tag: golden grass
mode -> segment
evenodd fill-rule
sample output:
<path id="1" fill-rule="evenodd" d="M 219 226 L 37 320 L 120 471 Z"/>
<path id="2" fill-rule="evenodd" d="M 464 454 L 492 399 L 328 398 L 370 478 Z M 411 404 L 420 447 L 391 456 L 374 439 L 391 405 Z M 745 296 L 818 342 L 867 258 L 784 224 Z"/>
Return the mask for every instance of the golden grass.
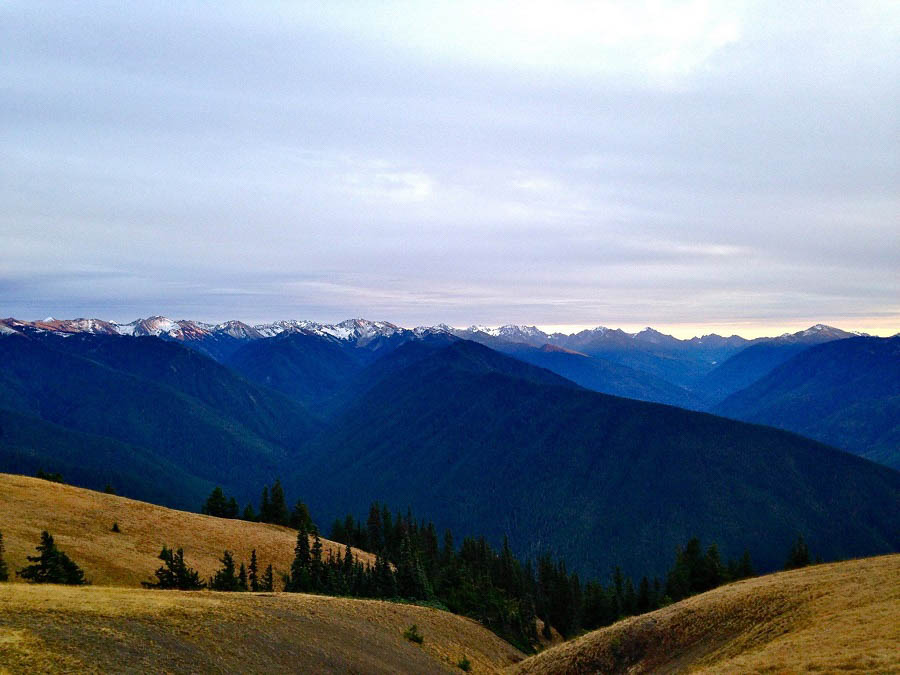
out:
<path id="1" fill-rule="evenodd" d="M 74 587 L 0 583 L 0 662 L 12 673 L 55 672 L 301 672 L 410 673 L 461 672 L 454 667 L 464 655 L 472 662 L 472 672 L 495 672 L 523 657 L 517 650 L 475 622 L 444 611 L 386 602 L 297 594 L 265 594 L 162 591 L 94 586 Z M 411 644 L 401 633 L 414 622 L 425 637 L 422 645 Z"/>
<path id="2" fill-rule="evenodd" d="M 97 585 L 138 587 L 142 581 L 152 580 L 153 571 L 161 564 L 157 557 L 163 544 L 176 548 L 184 548 L 186 562 L 200 572 L 202 578 L 208 578 L 221 566 L 219 561 L 225 549 L 233 551 L 238 562 L 249 563 L 251 550 L 256 549 L 262 572 L 271 563 L 276 573 L 276 583 L 280 583 L 280 574 L 289 570 L 296 541 L 296 531 L 278 526 L 218 518 L 174 510 L 143 502 L 18 475 L 0 474 L 0 527 L 7 551 L 6 558 L 11 570 L 19 569 L 27 563 L 25 556 L 34 554 L 42 530 L 50 531 L 59 547 L 73 558 L 85 571 L 87 578 Z M 342 545 L 323 539 L 324 553 L 342 551 Z M 363 562 L 374 563 L 374 556 L 356 549 L 355 553 Z M 118 523 L 121 533 L 110 532 L 114 522 Z"/>
<path id="3" fill-rule="evenodd" d="M 297 533 L 283 527 L 208 517 L 23 476 L 0 474 L 0 523 L 11 571 L 23 567 L 45 528 L 53 534 L 58 546 L 80 564 L 94 585 L 86 587 L 43 586 L 14 583 L 0 584 L 0 673 L 67 672 L 337 672 L 379 673 L 452 671 L 463 656 L 469 658 L 475 672 L 494 672 L 523 658 L 521 653 L 476 622 L 440 610 L 386 602 L 285 593 L 269 594 L 157 591 L 138 588 L 161 563 L 156 557 L 163 544 L 184 548 L 186 561 L 207 578 L 220 566 L 218 559 L 225 548 L 234 551 L 238 560 L 248 561 L 254 547 L 262 564 L 273 563 L 277 573 L 288 571 Z M 401 633 L 414 622 L 426 638 L 422 646 L 409 643 Z M 325 551 L 343 549 L 340 545 L 324 541 Z M 375 562 L 369 553 L 354 551 L 365 562 Z M 118 522 L 121 533 L 110 532 L 113 522 Z"/>
<path id="4" fill-rule="evenodd" d="M 567 673 L 596 672 L 660 673 L 679 672 L 712 673 L 900 673 L 900 554 L 817 566 L 746 580 L 722 587 L 643 616 L 630 618 L 522 661 L 511 669 L 518 673 Z"/>

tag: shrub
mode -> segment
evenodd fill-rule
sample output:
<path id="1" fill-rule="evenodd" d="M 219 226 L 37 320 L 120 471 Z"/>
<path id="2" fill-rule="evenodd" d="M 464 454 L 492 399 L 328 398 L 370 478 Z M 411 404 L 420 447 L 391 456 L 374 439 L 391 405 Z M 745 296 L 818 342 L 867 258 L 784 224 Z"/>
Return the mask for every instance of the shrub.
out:
<path id="1" fill-rule="evenodd" d="M 417 625 L 413 624 L 408 628 L 404 631 L 403 636 L 411 642 L 414 642 L 418 644 L 422 644 L 424 640 L 424 636 L 420 633 L 419 633 Z"/>
<path id="2" fill-rule="evenodd" d="M 465 655 L 458 661 L 457 666 L 458 668 L 465 672 L 469 672 L 471 669 L 471 663 Z"/>

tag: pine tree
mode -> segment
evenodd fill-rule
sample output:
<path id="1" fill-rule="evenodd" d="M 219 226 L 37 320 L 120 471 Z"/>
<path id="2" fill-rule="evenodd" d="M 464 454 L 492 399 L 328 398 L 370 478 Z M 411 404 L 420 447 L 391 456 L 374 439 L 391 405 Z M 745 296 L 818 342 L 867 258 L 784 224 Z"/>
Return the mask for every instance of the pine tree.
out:
<path id="1" fill-rule="evenodd" d="M 164 563 L 154 572 L 157 582 L 141 582 L 145 588 L 188 590 L 199 590 L 205 588 L 206 584 L 200 580 L 198 572 L 187 566 L 185 562 L 183 548 L 173 551 L 164 545 L 158 557 Z"/>
<path id="2" fill-rule="evenodd" d="M 786 570 L 798 569 L 809 565 L 811 561 L 810 553 L 807 545 L 802 535 L 798 535 L 797 539 L 794 543 L 791 549 L 784 568 Z"/>
<path id="3" fill-rule="evenodd" d="M 271 506 L 268 486 L 264 486 L 262 491 L 260 503 L 259 522 L 269 523 L 271 522 Z"/>
<path id="4" fill-rule="evenodd" d="M 239 583 L 235 570 L 236 569 L 233 555 L 230 551 L 225 550 L 221 559 L 222 566 L 209 581 L 208 585 L 211 590 L 224 591 L 237 591 Z"/>
<path id="5" fill-rule="evenodd" d="M 379 506 L 377 502 L 373 502 L 370 507 L 367 523 L 367 537 L 369 545 L 369 550 L 377 553 L 384 550 L 384 540 L 382 535 L 381 518 L 381 514 Z"/>
<path id="6" fill-rule="evenodd" d="M 248 503 L 243 512 L 241 518 L 245 521 L 254 522 L 257 520 L 257 516 L 251 503 Z"/>
<path id="7" fill-rule="evenodd" d="M 260 586 L 260 590 L 264 592 L 274 592 L 274 579 L 273 568 L 270 563 L 267 567 L 262 579 Z"/>
<path id="8" fill-rule="evenodd" d="M 313 532 L 314 541 L 311 550 L 310 574 L 312 591 L 319 591 L 324 581 L 324 570 L 322 556 L 323 547 L 319 535 L 318 530 L 314 527 Z"/>
<path id="9" fill-rule="evenodd" d="M 217 486 L 212 491 L 203 505 L 201 509 L 201 513 L 212 516 L 219 517 L 226 517 L 227 507 L 227 501 L 224 493 L 221 487 Z"/>
<path id="10" fill-rule="evenodd" d="M 288 581 L 284 590 L 291 592 L 305 592 L 311 590 L 312 585 L 311 576 L 311 560 L 308 533 L 301 522 L 294 551 L 295 555 L 291 565 Z"/>
<path id="11" fill-rule="evenodd" d="M 251 553 L 251 559 L 248 570 L 249 589 L 253 592 L 259 591 L 260 587 L 258 575 L 258 564 L 256 551 L 254 548 Z"/>
<path id="12" fill-rule="evenodd" d="M 246 568 L 244 563 L 242 562 L 239 569 L 238 578 L 237 590 L 244 591 L 249 591 L 248 581 L 248 577 Z"/>
<path id="13" fill-rule="evenodd" d="M 236 500 L 232 495 L 229 499 L 225 507 L 224 517 L 231 519 L 236 519 L 239 515 L 239 507 Z"/>
<path id="14" fill-rule="evenodd" d="M 725 576 L 725 569 L 722 564 L 716 544 L 712 543 L 709 547 L 700 565 L 699 584 L 695 591 L 702 592 L 717 587 L 723 583 Z"/>
<path id="15" fill-rule="evenodd" d="M 53 537 L 46 531 L 42 531 L 40 544 L 36 548 L 40 555 L 34 556 L 27 556 L 27 561 L 34 563 L 18 571 L 17 575 L 34 583 L 51 583 L 75 585 L 83 585 L 87 583 L 83 572 L 74 561 L 56 547 Z"/>
<path id="16" fill-rule="evenodd" d="M 290 517 L 289 526 L 299 530 L 301 525 L 302 524 L 308 532 L 312 529 L 313 525 L 308 508 L 302 501 L 298 500 L 294 507 Z"/>
<path id="17" fill-rule="evenodd" d="M 270 519 L 266 522 L 282 525 L 288 525 L 290 520 L 285 498 L 284 492 L 279 479 L 276 479 L 270 493 Z"/>
<path id="18" fill-rule="evenodd" d="M 9 575 L 8 567 L 5 561 L 4 556 L 4 551 L 5 551 L 3 539 L 2 532 L 0 532 L 0 582 L 8 581 Z"/>
<path id="19" fill-rule="evenodd" d="M 638 614 L 642 614 L 651 610 L 652 606 L 650 586 L 648 578 L 645 575 L 641 580 L 637 596 L 636 610 Z"/>

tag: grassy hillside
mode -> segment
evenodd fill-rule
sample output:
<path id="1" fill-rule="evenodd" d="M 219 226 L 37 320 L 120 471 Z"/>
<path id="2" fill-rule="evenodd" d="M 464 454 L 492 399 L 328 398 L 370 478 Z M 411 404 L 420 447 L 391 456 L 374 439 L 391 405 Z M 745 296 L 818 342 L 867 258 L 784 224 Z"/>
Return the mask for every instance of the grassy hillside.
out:
<path id="1" fill-rule="evenodd" d="M 21 584 L 0 584 L 0 672 L 26 673 L 47 672 L 215 672 L 417 673 L 462 672 L 454 666 L 464 656 L 470 660 L 473 672 L 494 672 L 523 658 L 519 652 L 475 622 L 444 611 L 395 603 L 295 594 L 241 594 L 163 591 L 101 587 L 32 586 Z M 401 633 L 413 623 L 425 637 L 421 646 L 407 641 Z"/>
<path id="2" fill-rule="evenodd" d="M 527 659 L 512 669 L 518 673 L 627 672 L 632 673 L 667 672 L 739 673 L 850 672 L 900 672 L 900 554 L 824 565 L 746 580 L 702 594 L 647 615 L 633 617 Z"/>
<path id="3" fill-rule="evenodd" d="M 272 563 L 276 573 L 276 587 L 280 586 L 280 572 L 288 572 L 296 540 L 296 531 L 273 525 L 217 518 L 175 510 L 125 498 L 18 475 L 0 474 L 0 525 L 7 551 L 5 556 L 11 570 L 26 565 L 25 555 L 33 555 L 42 530 L 48 530 L 54 537 L 58 546 L 76 561 L 95 585 L 139 587 L 142 581 L 149 580 L 160 563 L 157 557 L 163 544 L 184 548 L 186 561 L 206 578 L 221 566 L 218 560 L 225 549 L 233 550 L 237 561 L 249 562 L 251 550 L 255 548 L 262 566 Z M 325 555 L 343 547 L 332 542 L 323 541 Z M 355 552 L 363 561 L 374 562 L 374 557 L 362 551 Z M 113 522 L 119 523 L 120 533 L 110 532 Z"/>

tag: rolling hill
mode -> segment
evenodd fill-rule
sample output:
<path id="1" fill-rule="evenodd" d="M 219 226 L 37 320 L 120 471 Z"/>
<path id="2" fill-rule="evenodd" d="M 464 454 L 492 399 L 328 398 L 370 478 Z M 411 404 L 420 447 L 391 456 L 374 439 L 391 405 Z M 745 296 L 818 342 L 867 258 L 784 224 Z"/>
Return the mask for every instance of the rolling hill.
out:
<path id="1" fill-rule="evenodd" d="M 508 672 L 546 675 L 581 672 L 667 673 L 671 672 L 726 673 L 770 672 L 777 673 L 820 672 L 883 673 L 900 671 L 900 554 L 822 565 L 751 579 L 724 586 L 645 615 L 633 617 L 535 655 L 510 668 Z"/>
<path id="2" fill-rule="evenodd" d="M 296 530 L 274 525 L 213 517 L 171 509 L 123 497 L 19 475 L 0 474 L 0 509 L 7 562 L 12 570 L 26 565 L 25 555 L 33 555 L 42 530 L 50 531 L 61 549 L 70 554 L 82 567 L 94 585 L 140 587 L 141 582 L 149 580 L 160 562 L 157 558 L 163 545 L 184 548 L 186 561 L 206 579 L 221 566 L 219 559 L 225 549 L 233 551 L 237 561 L 249 562 L 251 550 L 255 548 L 263 565 L 272 564 L 280 587 L 280 573 L 288 571 L 293 558 L 297 535 Z M 323 540 L 325 554 L 344 550 L 342 545 Z M 354 551 L 362 561 L 374 563 L 374 556 L 362 551 Z M 113 522 L 119 523 L 120 533 L 110 532 Z"/>
<path id="3" fill-rule="evenodd" d="M 223 549 L 235 550 L 237 560 L 249 560 L 250 548 L 256 548 L 262 564 L 273 563 L 278 573 L 288 570 L 297 533 L 286 528 L 186 513 L 128 499 L 26 477 L 0 474 L 0 513 L 10 569 L 22 567 L 44 528 L 52 532 L 59 546 L 81 564 L 94 585 L 86 587 L 36 586 L 20 583 L 0 583 L 0 672 L 273 672 L 452 672 L 460 659 L 467 656 L 475 672 L 494 672 L 523 658 L 520 652 L 472 620 L 429 608 L 378 601 L 295 594 L 188 592 L 146 590 L 138 587 L 160 563 L 156 556 L 163 543 L 184 546 L 187 562 L 207 577 L 215 570 Z M 413 623 L 426 638 L 421 646 L 406 641 L 401 633 Z M 110 533 L 110 523 L 119 522 L 121 533 Z M 358 557 L 371 562 L 369 554 L 356 550 Z M 339 546 L 325 541 L 326 552 Z"/>
<path id="4" fill-rule="evenodd" d="M 515 552 L 530 558 L 546 550 L 561 555 L 572 568 L 595 577 L 606 575 L 616 563 L 633 575 L 662 573 L 678 545 L 695 535 L 718 543 L 725 556 L 738 557 L 747 546 L 761 570 L 777 568 L 798 531 L 804 533 L 819 554 L 831 558 L 890 552 L 900 549 L 899 473 L 793 434 L 660 405 L 612 397 L 584 390 L 545 370 L 517 361 L 477 344 L 462 340 L 427 350 L 411 342 L 379 362 L 370 385 L 301 456 L 302 469 L 284 482 L 328 522 L 349 512 L 363 517 L 371 501 L 389 500 L 399 508 L 410 507 L 458 535 L 484 534 L 497 543 L 507 534 Z"/>
<path id="5" fill-rule="evenodd" d="M 713 409 L 715 413 L 734 418 L 784 428 L 844 449 L 900 470 L 900 338 L 857 337 L 823 344 L 804 350 L 747 388 L 734 394 Z"/>

